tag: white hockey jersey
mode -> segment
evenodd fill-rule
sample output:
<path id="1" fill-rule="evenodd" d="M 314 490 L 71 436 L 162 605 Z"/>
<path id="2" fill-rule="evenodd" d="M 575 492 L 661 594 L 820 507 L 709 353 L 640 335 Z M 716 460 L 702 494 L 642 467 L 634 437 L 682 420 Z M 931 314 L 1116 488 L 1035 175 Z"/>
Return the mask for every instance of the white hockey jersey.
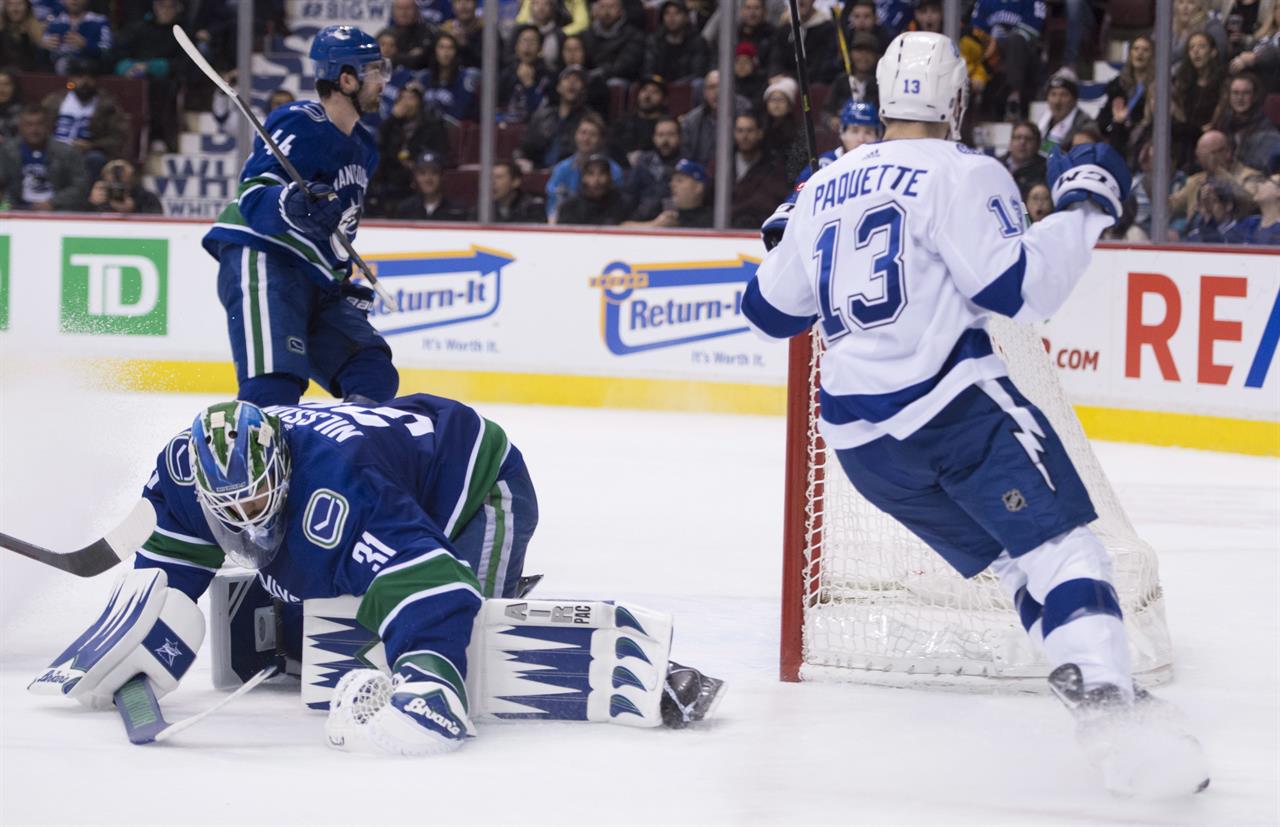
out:
<path id="1" fill-rule="evenodd" d="M 1003 376 L 1007 373 L 983 326 L 991 311 L 1029 322 L 1046 320 L 1060 307 L 1089 263 L 1092 247 L 1112 219 L 1092 207 L 1053 214 L 1027 229 L 1019 191 L 1007 170 L 994 159 L 947 140 L 909 139 L 863 145 L 813 175 L 801 191 L 781 242 L 764 260 L 744 295 L 743 312 L 754 327 L 769 337 L 786 338 L 818 325 L 826 347 L 821 364 L 821 431 L 828 444 L 837 449 L 856 447 L 887 434 L 902 440 L 933 418 L 958 394 L 975 381 Z"/>

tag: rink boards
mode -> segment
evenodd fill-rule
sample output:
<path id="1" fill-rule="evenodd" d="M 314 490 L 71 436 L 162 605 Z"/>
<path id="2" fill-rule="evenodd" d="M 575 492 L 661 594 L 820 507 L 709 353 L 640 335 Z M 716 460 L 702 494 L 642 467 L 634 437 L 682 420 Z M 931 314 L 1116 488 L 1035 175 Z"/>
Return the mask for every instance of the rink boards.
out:
<path id="1" fill-rule="evenodd" d="M 741 313 L 741 294 L 764 253 L 754 234 L 666 234 L 595 230 L 509 229 L 374 223 L 361 228 L 358 246 L 395 301 L 377 305 L 372 318 L 393 348 L 405 391 L 431 391 L 476 402 L 549 404 L 777 415 L 783 413 L 786 347 L 751 334 Z M 1043 331 L 1046 348 L 1087 430 L 1096 438 L 1280 456 L 1280 370 L 1274 364 L 1280 333 L 1280 251 L 1175 247 L 1157 251 L 1112 245 L 1100 249 L 1070 301 Z M 0 225 L 0 339 L 7 353 L 41 352 L 89 361 L 102 382 L 146 391 L 235 392 L 223 311 L 215 295 L 216 264 L 199 245 L 206 223 L 142 219 L 6 218 Z"/>

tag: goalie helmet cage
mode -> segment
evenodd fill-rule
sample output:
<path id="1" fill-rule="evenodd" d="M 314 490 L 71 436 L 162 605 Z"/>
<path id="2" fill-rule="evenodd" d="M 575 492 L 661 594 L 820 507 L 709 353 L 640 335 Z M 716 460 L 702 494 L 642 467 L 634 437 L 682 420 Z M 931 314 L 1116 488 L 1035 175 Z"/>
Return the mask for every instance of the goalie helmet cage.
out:
<path id="1" fill-rule="evenodd" d="M 822 347 L 817 330 L 791 339 L 789 359 L 783 591 L 780 670 L 782 679 L 855 682 L 897 686 L 933 686 L 984 691 L 1044 691 L 1049 666 L 1024 631 L 1010 601 L 990 571 L 966 581 L 901 524 L 866 501 L 853 488 L 817 432 L 818 357 Z M 1100 518 L 1091 525 L 1109 551 L 1129 640 L 1134 674 L 1147 685 L 1169 679 L 1172 656 L 1154 550 L 1136 535 L 1065 396 L 1037 329 L 994 317 L 987 326 L 1016 386 L 1050 419 L 1087 487 Z"/>

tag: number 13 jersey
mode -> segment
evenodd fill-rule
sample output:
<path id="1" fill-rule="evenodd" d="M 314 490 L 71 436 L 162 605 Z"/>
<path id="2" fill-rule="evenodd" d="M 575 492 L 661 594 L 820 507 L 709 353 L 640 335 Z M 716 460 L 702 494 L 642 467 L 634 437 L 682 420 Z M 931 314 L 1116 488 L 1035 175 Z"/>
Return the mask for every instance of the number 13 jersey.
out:
<path id="1" fill-rule="evenodd" d="M 800 193 L 781 241 L 760 266 L 743 299 L 743 310 L 751 325 L 769 337 L 786 338 L 817 325 L 825 345 L 820 374 L 821 432 L 834 449 L 853 448 L 888 434 L 902 440 L 936 416 L 956 395 L 975 382 L 1005 376 L 1006 368 L 985 331 L 985 319 L 994 312 L 1027 322 L 1045 320 L 1059 308 L 1089 264 L 1093 244 L 1112 219 L 1089 209 L 1055 213 L 1029 228 L 1016 182 L 998 161 L 959 144 L 935 139 L 906 139 L 863 145 L 813 175 Z"/>

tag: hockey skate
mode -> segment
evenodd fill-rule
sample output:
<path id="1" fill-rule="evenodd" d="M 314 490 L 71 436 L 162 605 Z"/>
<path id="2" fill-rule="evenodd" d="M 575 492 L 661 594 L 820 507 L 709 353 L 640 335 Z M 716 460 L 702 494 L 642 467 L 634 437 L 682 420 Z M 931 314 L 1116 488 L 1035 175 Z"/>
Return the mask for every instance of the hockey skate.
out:
<path id="1" fill-rule="evenodd" d="M 1048 678 L 1051 689 L 1077 719 L 1077 737 L 1090 759 L 1101 771 L 1105 787 L 1115 795 L 1148 798 L 1160 798 L 1204 791 L 1210 783 L 1208 765 L 1198 740 L 1187 731 L 1176 710 L 1135 685 L 1132 701 L 1115 685 L 1105 685 L 1085 689 L 1080 669 L 1074 664 L 1064 664 L 1053 671 Z"/>
<path id="2" fill-rule="evenodd" d="M 690 723 L 703 720 L 712 716 L 723 695 L 724 681 L 704 675 L 697 670 L 671 661 L 669 666 L 661 704 L 661 714 L 664 725 L 674 729 L 682 729 Z"/>

